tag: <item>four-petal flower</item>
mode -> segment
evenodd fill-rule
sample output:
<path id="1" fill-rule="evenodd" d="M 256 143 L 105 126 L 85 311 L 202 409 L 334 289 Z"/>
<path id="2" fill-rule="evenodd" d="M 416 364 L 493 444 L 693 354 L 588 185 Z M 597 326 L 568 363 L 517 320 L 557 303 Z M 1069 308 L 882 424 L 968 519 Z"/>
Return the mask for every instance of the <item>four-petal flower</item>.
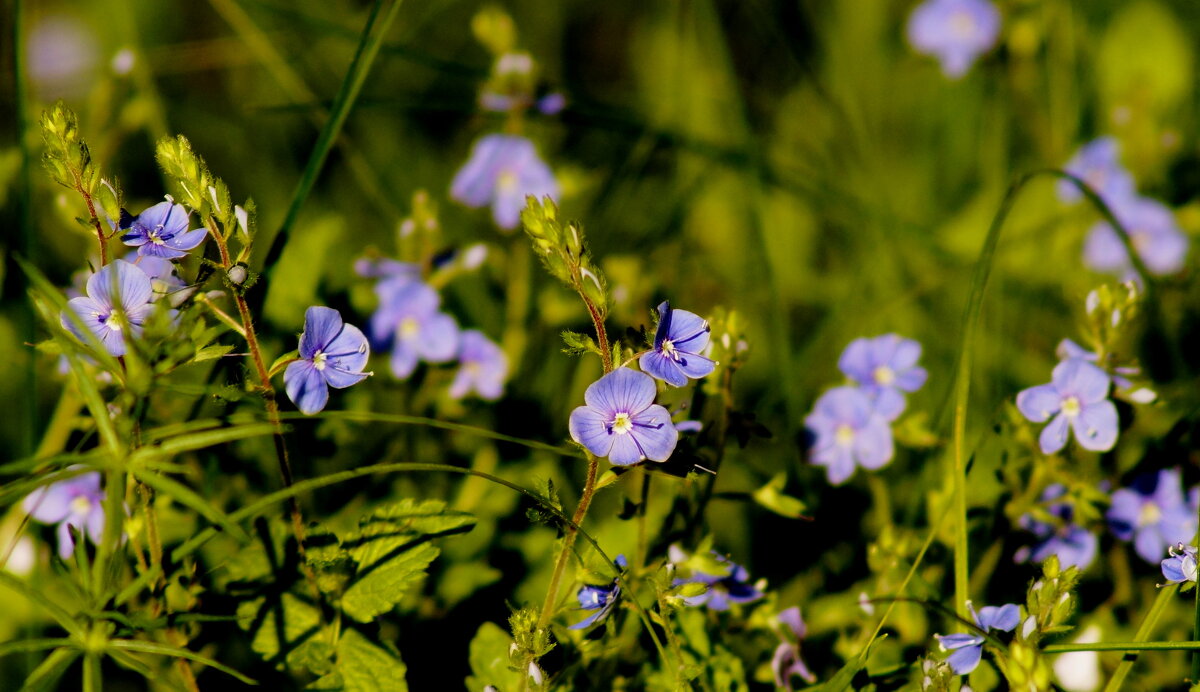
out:
<path id="1" fill-rule="evenodd" d="M 33 492 L 24 499 L 22 507 L 33 519 L 46 524 L 57 524 L 58 553 L 64 560 L 72 555 L 76 546 L 71 539 L 69 527 L 74 526 L 79 532 L 98 544 L 102 537 L 105 517 L 102 505 L 105 495 L 101 487 L 101 478 L 98 472 L 89 472 L 69 479 L 57 482 Z"/>
<path id="2" fill-rule="evenodd" d="M 153 292 L 151 279 L 139 268 L 123 260 L 114 260 L 87 279 L 87 296 L 73 298 L 68 301 L 68 307 L 80 320 L 73 319 L 64 310 L 60 318 L 63 326 L 84 341 L 86 335 L 78 326 L 79 320 L 99 339 L 111 356 L 122 356 L 126 353 L 127 339 L 140 337 L 143 325 L 154 309 L 152 302 Z"/>
<path id="3" fill-rule="evenodd" d="M 643 371 L 656 378 L 678 387 L 686 385 L 689 378 L 697 379 L 712 373 L 715 367 L 714 361 L 700 354 L 708 345 L 710 337 L 710 327 L 706 321 L 694 313 L 671 308 L 669 302 L 665 301 L 658 306 L 659 319 L 653 349 L 640 356 L 639 363 Z"/>
<path id="4" fill-rule="evenodd" d="M 369 347 L 366 338 L 358 328 L 344 323 L 338 311 L 328 307 L 314 306 L 306 310 L 304 331 L 300 337 L 299 350 L 300 359 L 287 365 L 284 375 L 285 388 L 289 397 L 304 414 L 311 415 L 321 411 L 328 402 L 328 387 L 345 388 L 360 382 L 372 373 L 362 371 L 369 357 Z"/>
<path id="5" fill-rule="evenodd" d="M 515 228 L 519 223 L 526 196 L 531 195 L 539 199 L 545 196 L 558 199 L 559 187 L 550 169 L 538 156 L 532 141 L 524 137 L 504 134 L 492 134 L 479 139 L 473 147 L 469 160 L 456 174 L 451 187 L 451 197 L 471 207 L 491 205 L 495 224 L 504 229 Z"/>
<path id="6" fill-rule="evenodd" d="M 586 406 L 577 407 L 569 418 L 569 430 L 572 438 L 598 457 L 607 457 L 612 464 L 624 466 L 636 464 L 646 460 L 661 462 L 669 458 L 678 440 L 678 432 L 672 423 L 669 412 L 662 406 L 653 403 L 657 390 L 653 379 L 647 375 L 621 366 L 588 387 L 585 393 Z"/>
<path id="7" fill-rule="evenodd" d="M 581 587 L 577 594 L 581 609 L 596 611 L 580 622 L 572 625 L 568 629 L 585 629 L 606 619 L 618 600 L 621 590 L 618 581 L 615 577 L 611 583 L 602 585 L 592 585 L 586 584 Z M 622 570 L 627 566 L 625 555 L 618 555 L 614 561 L 615 565 Z"/>
<path id="8" fill-rule="evenodd" d="M 122 223 L 122 229 L 129 229 L 121 238 L 126 245 L 138 247 L 138 255 L 148 255 L 168 259 L 177 259 L 186 256 L 187 252 L 199 246 L 203 241 L 207 232 L 204 228 L 188 230 L 189 216 L 184 206 L 170 201 L 164 201 L 144 210 L 137 216 L 127 220 L 127 225 Z"/>
<path id="9" fill-rule="evenodd" d="M 968 600 L 968 609 L 980 632 L 962 633 L 946 635 L 935 635 L 942 650 L 952 652 L 946 661 L 957 675 L 966 675 L 973 671 L 978 665 L 981 659 L 983 647 L 986 638 L 984 634 L 992 630 L 1009 632 L 1013 630 L 1020 621 L 1020 610 L 1016 604 L 1006 604 L 1000 607 L 990 606 L 981 608 L 977 613 Z"/>
<path id="10" fill-rule="evenodd" d="M 1051 383 L 1037 386 L 1021 391 L 1016 398 L 1017 407 L 1026 418 L 1035 423 L 1051 421 L 1043 430 L 1038 441 L 1044 454 L 1055 454 L 1064 447 L 1069 437 L 1068 429 L 1073 430 L 1077 441 L 1086 449 L 1093 451 L 1109 451 L 1115 443 L 1118 435 L 1118 417 L 1116 408 L 1108 398 L 1110 379 L 1107 373 L 1091 363 L 1081 359 L 1073 358 L 1061 362 L 1054 368 Z"/>
<path id="11" fill-rule="evenodd" d="M 906 402 L 903 392 L 914 392 L 923 386 L 927 378 L 927 371 L 916 364 L 921 354 L 921 345 L 917 342 L 892 333 L 873 338 L 858 338 L 849 344 L 839 358 L 838 367 L 843 373 L 857 384 L 873 400 L 876 411 L 890 420 L 895 420 L 904 410 Z"/>
<path id="12" fill-rule="evenodd" d="M 855 387 L 843 386 L 826 391 L 815 403 L 813 411 L 805 419 L 805 426 L 814 438 L 811 448 L 812 463 L 825 466 L 829 482 L 836 485 L 844 482 L 853 475 L 856 464 L 868 469 L 877 469 L 885 465 L 892 459 L 894 452 L 892 433 L 887 419 L 875 409 L 867 395 Z"/>
<path id="13" fill-rule="evenodd" d="M 1179 469 L 1164 469 L 1155 474 L 1146 474 L 1136 478 L 1132 487 L 1118 489 L 1113 493 L 1106 517 L 1113 532 L 1120 540 L 1133 541 L 1137 554 L 1152 565 L 1161 560 L 1162 554 L 1170 545 L 1190 540 L 1195 536 L 1197 528 L 1197 513 L 1184 496 Z"/>
<path id="14" fill-rule="evenodd" d="M 939 59 L 944 74 L 951 79 L 959 78 L 967 72 L 977 57 L 991 48 L 996 42 L 999 35 L 1001 18 L 999 12 L 989 0 L 927 0 L 913 11 L 908 21 L 907 32 L 909 42 L 919 52 L 935 56 Z"/>

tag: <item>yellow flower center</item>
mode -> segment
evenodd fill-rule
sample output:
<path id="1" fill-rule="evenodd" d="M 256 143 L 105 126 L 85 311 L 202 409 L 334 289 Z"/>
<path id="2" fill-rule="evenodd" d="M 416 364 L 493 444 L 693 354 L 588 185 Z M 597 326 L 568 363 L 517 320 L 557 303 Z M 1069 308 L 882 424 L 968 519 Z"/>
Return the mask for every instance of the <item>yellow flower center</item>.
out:
<path id="1" fill-rule="evenodd" d="M 71 501 L 71 509 L 73 514 L 78 515 L 86 515 L 90 512 L 92 504 L 90 499 L 85 496 L 78 496 Z"/>
<path id="2" fill-rule="evenodd" d="M 401 323 L 399 329 L 401 337 L 408 338 L 416 335 L 420 329 L 419 323 L 414 317 L 406 317 Z"/>
<path id="3" fill-rule="evenodd" d="M 621 412 L 623 413 L 617 413 L 611 426 L 613 431 L 619 434 L 626 434 L 632 429 L 633 423 L 629 414 Z"/>
<path id="4" fill-rule="evenodd" d="M 1147 502 L 1143 504 L 1139 513 L 1138 522 L 1138 526 L 1145 526 L 1158 523 L 1162 517 L 1162 512 L 1155 502 Z"/>
<path id="5" fill-rule="evenodd" d="M 838 444 L 844 446 L 848 446 L 854 441 L 855 433 L 851 426 L 844 424 L 837 426 L 835 433 L 835 438 Z"/>
<path id="6" fill-rule="evenodd" d="M 1062 408 L 1062 413 L 1069 418 L 1073 418 L 1079 415 L 1082 407 L 1080 402 L 1077 397 L 1072 396 L 1063 401 Z"/>
<path id="7" fill-rule="evenodd" d="M 968 38 L 972 36 L 975 30 L 975 21 L 969 12 L 963 11 L 959 11 L 954 13 L 949 22 L 950 32 L 958 38 Z"/>
<path id="8" fill-rule="evenodd" d="M 501 192 L 512 192 L 517 188 L 518 182 L 517 174 L 510 170 L 504 170 L 497 176 L 496 183 L 497 189 Z"/>
<path id="9" fill-rule="evenodd" d="M 885 365 L 881 365 L 873 371 L 873 377 L 876 383 L 882 386 L 887 386 L 892 384 L 895 380 L 895 373 L 891 368 Z"/>

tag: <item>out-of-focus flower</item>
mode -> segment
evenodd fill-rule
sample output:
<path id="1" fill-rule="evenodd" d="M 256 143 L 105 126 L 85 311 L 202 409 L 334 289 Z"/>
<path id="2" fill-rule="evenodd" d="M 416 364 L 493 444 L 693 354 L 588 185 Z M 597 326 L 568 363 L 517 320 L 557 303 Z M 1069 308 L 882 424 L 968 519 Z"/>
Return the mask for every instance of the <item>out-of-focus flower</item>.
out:
<path id="1" fill-rule="evenodd" d="M 1106 516 L 1113 533 L 1123 541 L 1133 541 L 1137 554 L 1151 564 L 1159 562 L 1162 554 L 1170 545 L 1191 540 L 1197 532 L 1197 508 L 1190 506 L 1184 495 L 1179 469 L 1164 469 L 1155 474 L 1146 474 L 1136 478 L 1132 487 L 1119 489 L 1113 493 L 1111 506 Z"/>
<path id="2" fill-rule="evenodd" d="M 715 367 L 714 361 L 700 354 L 708 345 L 711 331 L 706 320 L 691 312 L 671 308 L 667 300 L 658 306 L 659 320 L 653 348 L 640 357 L 639 363 L 643 371 L 656 378 L 678 387 L 686 385 L 689 378 L 698 379 L 712 373 Z"/>
<path id="3" fill-rule="evenodd" d="M 907 26 L 908 39 L 912 46 L 919 52 L 937 57 L 946 76 L 953 79 L 963 76 L 979 56 L 993 47 L 999 35 L 1001 20 L 1000 13 L 989 0 L 928 0 L 916 8 L 910 16 Z"/>
<path id="4" fill-rule="evenodd" d="M 663 407 L 653 403 L 657 390 L 653 379 L 647 375 L 621 366 L 589 386 L 585 393 L 586 406 L 577 407 L 570 416 L 569 429 L 572 438 L 597 456 L 606 457 L 614 465 L 632 465 L 647 460 L 662 462 L 669 458 L 678 441 L 678 433 L 671 421 L 669 412 Z"/>
<path id="5" fill-rule="evenodd" d="M 461 333 L 459 356 L 460 367 L 449 389 L 449 394 L 452 398 L 461 399 L 473 391 L 482 399 L 490 401 L 498 399 L 502 396 L 504 383 L 508 373 L 508 360 L 501 348 L 477 330 L 466 330 Z"/>
<path id="6" fill-rule="evenodd" d="M 792 678 L 798 676 L 808 683 L 813 683 L 816 679 L 800 656 L 800 641 L 804 639 L 807 631 L 798 606 L 794 606 L 779 613 L 777 618 L 781 625 L 781 643 L 777 646 L 772 658 L 771 666 L 776 687 L 792 691 Z"/>
<path id="7" fill-rule="evenodd" d="M 1137 197 L 1113 208 L 1113 212 L 1127 231 L 1134 248 L 1148 270 L 1155 275 L 1169 275 L 1178 272 L 1184 265 L 1189 245 L 1188 238 L 1180 229 L 1171 210 L 1158 201 L 1143 197 Z M 1126 249 L 1113 227 L 1106 222 L 1099 222 L 1090 230 L 1084 246 L 1084 263 L 1093 270 L 1126 278 L 1135 274 Z"/>
<path id="8" fill-rule="evenodd" d="M 1017 407 L 1028 420 L 1039 423 L 1051 420 L 1039 437 L 1040 449 L 1046 454 L 1053 454 L 1065 447 L 1071 429 L 1081 446 L 1091 451 L 1106 451 L 1114 447 L 1118 434 L 1118 418 L 1116 408 L 1108 398 L 1110 378 L 1103 370 L 1085 360 L 1073 358 L 1059 363 L 1053 371 L 1051 383 L 1037 386 L 1022 391 L 1016 396 Z"/>
<path id="9" fill-rule="evenodd" d="M 1018 521 L 1019 526 L 1032 532 L 1037 540 L 1034 545 L 1020 548 L 1014 556 L 1016 562 L 1030 561 L 1040 563 L 1052 555 L 1056 555 L 1062 568 L 1074 566 L 1082 570 L 1091 564 L 1097 551 L 1097 537 L 1084 528 L 1073 523 L 1074 506 L 1067 502 L 1052 502 L 1066 494 L 1066 488 L 1060 484 L 1052 484 L 1043 491 L 1041 501 L 1049 503 L 1045 509 L 1052 515 L 1062 520 L 1060 525 L 1038 520 L 1029 514 L 1023 515 Z"/>
<path id="10" fill-rule="evenodd" d="M 981 659 L 985 635 L 977 632 L 945 635 L 936 635 L 941 650 L 953 652 L 947 657 L 947 662 L 957 675 L 966 675 L 973 671 L 978 665 Z M 969 601 L 968 608 L 973 619 L 980 630 L 987 632 L 992 630 L 1008 632 L 1013 630 L 1020 621 L 1019 607 L 1014 604 L 1006 604 L 999 607 L 991 606 L 983 607 L 977 613 Z"/>
<path id="11" fill-rule="evenodd" d="M 840 356 L 838 364 L 840 370 L 858 385 L 874 402 L 875 410 L 890 420 L 896 419 L 904 410 L 906 402 L 903 392 L 913 392 L 921 388 L 927 379 L 927 371 L 916 364 L 921 354 L 921 345 L 917 342 L 892 333 L 874 338 L 859 338 L 851 342 Z"/>
<path id="12" fill-rule="evenodd" d="M 615 605 L 620 595 L 621 589 L 616 578 L 611 583 L 603 585 L 585 585 L 580 588 L 577 595 L 580 605 L 580 609 L 595 611 L 581 622 L 571 625 L 568 629 L 585 629 L 606 619 Z M 618 555 L 613 563 L 622 570 L 626 567 L 627 563 L 624 555 Z"/>
<path id="13" fill-rule="evenodd" d="M 526 138 L 514 135 L 492 134 L 482 138 L 475 143 L 468 161 L 456 174 L 451 187 L 451 196 L 471 208 L 491 206 L 495 223 L 501 228 L 510 229 L 518 225 L 527 194 L 540 198 L 547 196 L 557 200 L 559 193 L 558 184 L 550 169 L 539 157 L 532 142 Z"/>
<path id="14" fill-rule="evenodd" d="M 1197 582 L 1197 547 L 1180 543 L 1175 546 L 1168 548 L 1168 558 L 1161 561 L 1161 570 L 1168 583 Z"/>
<path id="15" fill-rule="evenodd" d="M 76 547 L 70 536 L 70 527 L 75 527 L 81 536 L 86 535 L 95 543 L 101 542 L 105 520 L 102 504 L 106 493 L 100 489 L 101 480 L 99 472 L 89 472 L 50 485 L 35 491 L 24 499 L 23 508 L 33 519 L 46 524 L 57 524 L 58 553 L 64 560 L 72 555 Z"/>
<path id="16" fill-rule="evenodd" d="M 711 552 L 710 556 L 713 567 L 709 569 L 696 568 L 696 561 L 692 559 L 677 546 L 673 545 L 669 548 L 670 561 L 681 567 L 686 563 L 692 566 L 690 576 L 675 578 L 675 585 L 690 583 L 701 583 L 708 586 L 707 591 L 696 596 L 687 597 L 682 600 L 689 606 L 705 605 L 710 609 L 716 611 L 727 611 L 733 603 L 741 604 L 753 602 L 763 597 L 764 582 L 751 583 L 748 571 L 742 566 L 715 551 Z"/>
<path id="17" fill-rule="evenodd" d="M 123 260 L 114 260 L 87 279 L 87 296 L 73 298 L 68 301 L 68 307 L 103 344 L 112 356 L 121 356 L 126 353 L 127 339 L 141 337 L 144 322 L 155 308 L 151 302 L 153 295 L 151 280 L 143 270 Z M 83 341 L 86 337 L 65 309 L 60 318 L 63 326 Z"/>
<path id="18" fill-rule="evenodd" d="M 853 475 L 856 464 L 871 470 L 881 468 L 891 460 L 894 452 L 893 438 L 887 419 L 875 410 L 868 396 L 855 387 L 844 386 L 829 390 L 818 399 L 813 410 L 805 419 L 805 425 L 814 438 L 811 450 L 811 457 L 814 464 L 825 466 L 829 483 L 841 484 Z"/>
<path id="19" fill-rule="evenodd" d="M 358 328 L 344 323 L 337 309 L 314 305 L 306 310 L 304 331 L 300 337 L 299 348 L 300 359 L 288 365 L 284 374 L 285 388 L 289 397 L 304 414 L 312 415 L 322 410 L 328 402 L 328 387 L 345 388 L 361 381 L 372 373 L 362 371 L 369 357 L 369 347 L 366 338 Z"/>
<path id="20" fill-rule="evenodd" d="M 1119 142 L 1113 137 L 1101 137 L 1081 147 L 1064 167 L 1065 171 L 1082 180 L 1090 187 L 1112 208 L 1118 207 L 1136 196 L 1136 188 L 1132 175 L 1121 166 L 1119 155 Z M 1083 198 L 1083 193 L 1071 181 L 1063 179 L 1057 183 L 1058 197 L 1065 202 L 1072 203 L 1077 202 Z"/>
<path id="21" fill-rule="evenodd" d="M 453 317 L 439 311 L 440 297 L 436 290 L 422 282 L 415 280 L 403 280 L 397 277 L 397 283 L 386 287 L 379 285 L 381 304 L 370 320 L 371 338 L 378 348 L 391 348 L 391 369 L 396 378 L 407 378 L 415 370 L 419 360 L 434 363 L 452 361 L 459 349 L 459 329 Z"/>
<path id="22" fill-rule="evenodd" d="M 186 256 L 187 252 L 199 246 L 205 238 L 207 231 L 203 228 L 188 230 L 189 216 L 184 206 L 170 201 L 163 201 L 141 212 L 138 216 L 124 220 L 120 227 L 128 231 L 120 237 L 126 245 L 137 247 L 138 255 L 146 255 L 169 259 L 178 259 Z"/>

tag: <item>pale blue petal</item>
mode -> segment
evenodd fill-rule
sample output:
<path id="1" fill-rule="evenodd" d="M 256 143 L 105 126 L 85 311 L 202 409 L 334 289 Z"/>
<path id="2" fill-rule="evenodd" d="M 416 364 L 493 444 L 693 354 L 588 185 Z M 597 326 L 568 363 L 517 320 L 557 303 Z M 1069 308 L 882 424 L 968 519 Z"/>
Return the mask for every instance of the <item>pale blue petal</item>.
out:
<path id="1" fill-rule="evenodd" d="M 207 234 L 207 230 L 203 228 L 193 229 L 193 230 L 180 233 L 167 241 L 167 245 L 175 249 L 184 251 L 193 249 L 200 245 L 204 240 Z"/>
<path id="2" fill-rule="evenodd" d="M 1061 409 L 1063 397 L 1053 384 L 1045 384 L 1026 389 L 1018 393 L 1016 403 L 1019 410 L 1026 418 L 1032 422 L 1039 423 L 1047 420 Z"/>
<path id="3" fill-rule="evenodd" d="M 585 400 L 589 407 L 606 413 L 609 417 L 620 412 L 636 414 L 644 410 L 652 404 L 657 393 L 657 389 L 652 378 L 645 374 L 625 367 L 619 367 L 589 386 L 585 392 Z"/>
<path id="4" fill-rule="evenodd" d="M 393 375 L 400 379 L 405 379 L 411 375 L 416 368 L 419 359 L 416 350 L 408 340 L 397 340 L 393 345 L 389 363 Z"/>
<path id="5" fill-rule="evenodd" d="M 627 434 L 635 437 L 647 459 L 659 462 L 666 461 L 675 449 L 679 434 L 671 421 L 669 412 L 662 406 L 654 404 L 632 417 L 634 428 Z"/>
<path id="6" fill-rule="evenodd" d="M 343 328 L 343 321 L 338 311 L 329 307 L 319 306 L 312 306 L 307 309 L 305 315 L 304 330 L 299 341 L 299 354 L 302 358 L 311 360 L 318 351 L 327 351 L 327 345 L 337 337 Z"/>
<path id="7" fill-rule="evenodd" d="M 687 376 L 683 373 L 678 364 L 658 350 L 652 350 L 643 354 L 639 359 L 639 364 L 644 373 L 677 387 L 685 386 L 688 382 Z"/>
<path id="8" fill-rule="evenodd" d="M 956 674 L 961 675 L 966 675 L 972 672 L 978 665 L 981 659 L 982 653 L 982 644 L 961 648 L 954 652 L 947 658 L 947 662 Z"/>
<path id="9" fill-rule="evenodd" d="M 1052 419 L 1043 430 L 1039 437 L 1039 445 L 1044 454 L 1053 454 L 1058 452 L 1066 445 L 1069 429 L 1067 420 L 1064 414 L 1059 414 Z"/>
<path id="10" fill-rule="evenodd" d="M 328 367 L 352 373 L 361 372 L 368 362 L 370 351 L 368 342 L 361 330 L 352 325 L 344 324 L 340 332 L 323 349 L 328 359 L 326 362 Z"/>
<path id="11" fill-rule="evenodd" d="M 326 381 L 319 371 L 314 367 L 311 361 L 302 360 L 289 364 L 285 370 L 284 379 L 286 392 L 291 400 L 301 412 L 307 415 L 312 415 L 322 410 L 327 403 L 329 394 Z"/>
<path id="12" fill-rule="evenodd" d="M 870 351 L 869 340 L 865 338 L 859 338 L 852 341 L 844 350 L 839 358 L 838 366 L 842 373 L 860 384 L 867 384 L 873 381 L 873 371 L 875 367 L 870 358 Z"/>
<path id="13" fill-rule="evenodd" d="M 977 621 L 982 629 L 987 630 L 992 629 L 1007 632 L 1012 631 L 1020 621 L 1020 614 L 1019 607 L 1014 604 L 1006 604 L 1000 607 L 990 606 L 982 608 L 978 613 Z"/>
<path id="14" fill-rule="evenodd" d="M 882 467 L 890 462 L 894 454 L 893 438 L 890 427 L 884 418 L 877 415 L 872 418 L 868 425 L 856 432 L 854 440 L 854 454 L 859 464 L 864 468 L 874 470 Z"/>
<path id="15" fill-rule="evenodd" d="M 1052 382 L 1062 397 L 1076 396 L 1082 405 L 1106 400 L 1110 384 L 1110 379 L 1107 373 L 1092 363 L 1078 359 L 1069 359 L 1058 364 L 1052 374 Z"/>
<path id="16" fill-rule="evenodd" d="M 586 448 L 593 454 L 599 457 L 607 457 L 613 445 L 614 439 L 617 435 L 609 429 L 611 418 L 603 413 L 589 406 L 581 406 L 574 409 L 569 419 L 569 431 L 572 439 Z"/>
<path id="17" fill-rule="evenodd" d="M 115 282 L 120 298 L 120 305 L 126 310 L 143 305 L 149 301 L 152 295 L 152 287 L 150 279 L 141 269 L 132 264 L 118 259 L 98 271 L 89 278 L 87 284 L 87 295 L 103 306 L 112 307 L 118 305 L 112 292 Z"/>
<path id="18" fill-rule="evenodd" d="M 1106 399 L 1095 403 L 1087 404 L 1072 422 L 1072 426 L 1077 440 L 1081 446 L 1088 450 L 1101 452 L 1111 450 L 1116 442 L 1119 430 L 1118 415 L 1114 404 Z"/>
<path id="19" fill-rule="evenodd" d="M 437 313 L 427 318 L 421 327 L 415 343 L 416 348 L 422 359 L 431 363 L 440 363 L 449 361 L 454 359 L 458 352 L 458 344 L 459 330 L 456 322 L 453 317 L 444 313 Z"/>

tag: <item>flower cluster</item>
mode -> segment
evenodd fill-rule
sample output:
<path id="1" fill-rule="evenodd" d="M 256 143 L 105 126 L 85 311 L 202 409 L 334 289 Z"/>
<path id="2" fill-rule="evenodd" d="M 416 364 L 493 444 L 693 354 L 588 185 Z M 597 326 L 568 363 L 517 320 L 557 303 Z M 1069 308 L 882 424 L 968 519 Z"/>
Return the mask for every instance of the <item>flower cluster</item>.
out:
<path id="1" fill-rule="evenodd" d="M 1194 488 L 1184 497 L 1180 469 L 1164 469 L 1155 474 L 1144 474 L 1136 478 L 1131 487 L 1118 489 L 1112 495 L 1110 508 L 1106 517 L 1112 532 L 1122 541 L 1132 541 L 1137 554 L 1150 564 L 1156 564 L 1169 546 L 1191 540 L 1197 533 L 1197 519 L 1200 502 L 1200 487 Z"/>
<path id="2" fill-rule="evenodd" d="M 749 572 L 745 568 L 714 550 L 705 555 L 689 555 L 676 545 L 669 547 L 669 559 L 684 576 L 676 577 L 674 581 L 675 586 L 691 583 L 705 584 L 708 590 L 698 595 L 682 598 L 683 602 L 690 606 L 705 606 L 714 611 L 728 611 L 732 604 L 747 604 L 763 598 L 766 585 L 764 579 L 751 583 Z"/>
<path id="3" fill-rule="evenodd" d="M 857 465 L 870 470 L 878 469 L 890 462 L 895 451 L 890 424 L 903 413 L 907 404 L 905 394 L 921 389 L 927 378 L 927 372 L 917 364 L 921 354 L 921 344 L 892 333 L 878 337 L 857 339 L 850 343 L 839 358 L 839 368 L 852 384 L 827 390 L 816 402 L 812 411 L 804 420 L 812 439 L 810 454 L 814 464 L 825 466 L 829 483 L 841 484 L 852 476 Z"/>
<path id="4" fill-rule="evenodd" d="M 1022 515 L 1018 521 L 1019 526 L 1033 533 L 1035 538 L 1034 545 L 1020 548 L 1013 557 L 1017 563 L 1029 561 L 1040 563 L 1054 555 L 1064 568 L 1074 566 L 1081 570 L 1090 565 L 1095 556 L 1098 544 L 1096 535 L 1074 522 L 1076 512 L 1074 504 L 1063 499 L 1067 492 L 1066 487 L 1060 484 L 1052 484 L 1043 491 L 1041 498 L 1045 512 L 1058 521 L 1053 523 L 1036 518 L 1030 513 Z"/>
<path id="5" fill-rule="evenodd" d="M 951 652 L 946 661 L 957 675 L 966 675 L 973 671 L 979 664 L 987 634 L 992 631 L 1011 632 L 1020 621 L 1020 608 L 1014 604 L 1006 604 L 1002 606 L 987 606 L 976 611 L 968 600 L 967 606 L 978 632 L 943 635 L 935 635 L 942 650 Z"/>
<path id="6" fill-rule="evenodd" d="M 919 52 L 937 57 L 946 76 L 954 80 L 963 76 L 979 56 L 991 49 L 997 42 L 1001 25 L 1000 13 L 989 0 L 927 0 L 912 11 L 907 24 L 907 34 L 910 44 Z"/>

